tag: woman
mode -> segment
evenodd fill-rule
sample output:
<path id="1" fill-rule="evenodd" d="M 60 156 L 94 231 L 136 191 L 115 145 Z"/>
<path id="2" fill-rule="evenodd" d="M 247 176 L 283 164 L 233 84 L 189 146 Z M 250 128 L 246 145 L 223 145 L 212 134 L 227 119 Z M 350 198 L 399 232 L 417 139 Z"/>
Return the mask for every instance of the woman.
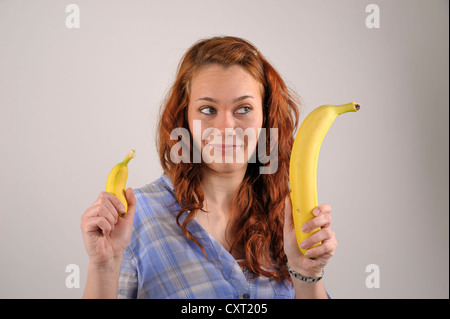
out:
<path id="1" fill-rule="evenodd" d="M 293 133 L 298 123 L 298 103 L 279 75 L 257 49 L 248 41 L 234 37 L 215 37 L 197 42 L 186 53 L 180 63 L 175 81 L 163 105 L 158 130 L 158 148 L 164 175 L 156 181 L 139 189 L 127 189 L 128 215 L 117 217 L 123 206 L 113 195 L 104 192 L 83 215 L 81 225 L 85 246 L 89 256 L 88 275 L 84 298 L 328 298 L 322 281 L 323 269 L 333 255 L 337 245 L 334 234 L 330 227 L 330 206 L 322 204 L 314 212 L 316 217 L 303 225 L 304 232 L 321 226 L 320 231 L 305 240 L 301 245 L 308 250 L 305 257 L 297 246 L 289 197 L 288 178 L 289 159 L 293 141 Z"/>

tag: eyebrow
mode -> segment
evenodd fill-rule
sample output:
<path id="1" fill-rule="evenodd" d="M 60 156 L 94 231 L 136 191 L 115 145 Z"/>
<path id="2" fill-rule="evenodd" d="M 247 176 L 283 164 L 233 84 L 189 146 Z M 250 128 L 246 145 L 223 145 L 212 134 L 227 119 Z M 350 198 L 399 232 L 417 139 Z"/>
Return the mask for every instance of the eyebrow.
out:
<path id="1" fill-rule="evenodd" d="M 254 98 L 254 97 L 249 95 L 246 95 L 239 97 L 233 100 L 233 103 L 236 103 L 244 100 L 248 98 Z M 203 97 L 196 100 L 199 101 L 207 101 L 213 103 L 218 103 L 218 101 L 212 98 L 208 97 Z"/>

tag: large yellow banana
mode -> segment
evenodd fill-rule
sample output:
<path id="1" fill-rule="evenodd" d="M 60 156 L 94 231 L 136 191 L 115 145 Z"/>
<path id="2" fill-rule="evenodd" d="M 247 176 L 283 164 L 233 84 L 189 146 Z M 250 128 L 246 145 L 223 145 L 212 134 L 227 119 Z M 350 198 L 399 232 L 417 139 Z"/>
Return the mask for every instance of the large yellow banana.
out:
<path id="1" fill-rule="evenodd" d="M 296 135 L 291 153 L 289 179 L 290 193 L 295 231 L 298 245 L 305 239 L 319 230 L 321 228 L 317 228 L 307 233 L 301 231 L 302 225 L 314 217 L 312 211 L 318 205 L 317 192 L 317 165 L 320 148 L 323 140 L 330 127 L 337 116 L 343 113 L 359 110 L 360 105 L 354 102 L 342 105 L 323 105 L 313 110 L 303 121 Z M 299 247 L 303 254 L 307 251 Z"/>
<path id="2" fill-rule="evenodd" d="M 125 191 L 126 183 L 128 175 L 128 164 L 131 159 L 135 157 L 135 150 L 131 150 L 122 162 L 115 165 L 109 174 L 107 179 L 106 186 L 106 191 L 115 195 L 122 203 L 125 207 L 125 212 L 121 212 L 120 215 L 122 216 L 126 214 L 128 209 L 127 198 L 126 200 Z"/>

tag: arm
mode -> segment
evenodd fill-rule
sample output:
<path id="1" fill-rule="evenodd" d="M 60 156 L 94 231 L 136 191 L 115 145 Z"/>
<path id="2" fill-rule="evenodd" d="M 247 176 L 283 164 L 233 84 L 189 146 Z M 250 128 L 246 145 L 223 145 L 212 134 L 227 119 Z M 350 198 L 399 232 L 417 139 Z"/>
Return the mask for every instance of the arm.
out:
<path id="1" fill-rule="evenodd" d="M 84 293 L 83 298 L 88 299 L 113 299 L 117 298 L 118 292 L 118 286 L 119 276 L 121 264 L 121 258 L 116 259 L 102 264 L 100 263 L 89 262 L 87 279 Z"/>
<path id="2" fill-rule="evenodd" d="M 119 275 L 124 251 L 130 242 L 136 204 L 136 199 L 132 189 L 128 189 L 126 193 L 128 204 L 128 212 L 124 217 L 119 217 L 119 212 L 124 211 L 123 205 L 114 195 L 104 192 L 101 193 L 99 197 L 92 206 L 88 208 L 81 218 L 81 226 L 84 244 L 89 257 L 88 272 L 86 286 L 83 298 L 117 298 Z"/>

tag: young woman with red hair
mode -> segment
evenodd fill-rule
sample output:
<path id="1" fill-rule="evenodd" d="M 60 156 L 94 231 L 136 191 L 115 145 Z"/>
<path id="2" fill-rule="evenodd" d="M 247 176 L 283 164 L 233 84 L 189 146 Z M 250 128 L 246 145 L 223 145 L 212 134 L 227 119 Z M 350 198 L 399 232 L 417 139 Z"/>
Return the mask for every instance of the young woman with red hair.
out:
<path id="1" fill-rule="evenodd" d="M 158 129 L 158 149 L 164 173 L 158 180 L 134 191 L 129 188 L 126 193 L 129 205 L 128 215 L 118 218 L 118 212 L 123 211 L 122 203 L 112 195 L 104 192 L 83 215 L 81 225 L 85 246 L 89 256 L 88 275 L 84 298 L 328 298 L 322 280 L 324 268 L 334 253 L 337 243 L 330 227 L 330 207 L 325 204 L 318 206 L 314 213 L 316 217 L 303 226 L 305 231 L 321 226 L 321 230 L 303 242 L 302 247 L 308 249 L 305 257 L 298 248 L 293 225 L 288 184 L 290 154 L 293 143 L 293 134 L 298 124 L 299 103 L 277 72 L 251 43 L 238 37 L 215 37 L 197 42 L 186 52 L 179 65 L 175 81 L 162 107 Z"/>

